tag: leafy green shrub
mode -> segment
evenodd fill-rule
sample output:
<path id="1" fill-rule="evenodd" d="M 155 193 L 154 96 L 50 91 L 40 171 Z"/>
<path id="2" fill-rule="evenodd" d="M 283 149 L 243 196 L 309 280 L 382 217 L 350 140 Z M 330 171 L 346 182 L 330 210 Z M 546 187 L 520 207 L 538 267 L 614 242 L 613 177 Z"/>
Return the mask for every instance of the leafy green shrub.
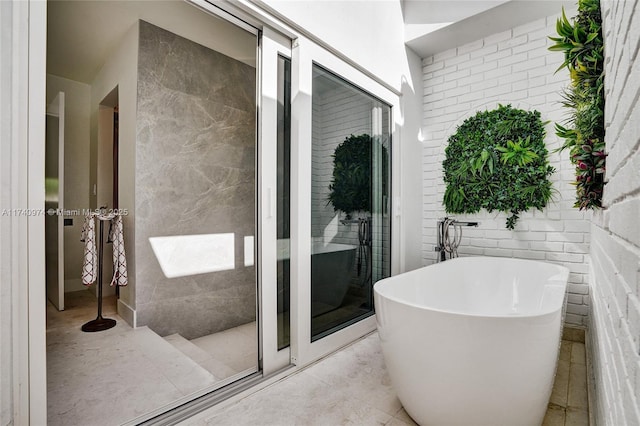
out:
<path id="1" fill-rule="evenodd" d="M 349 217 L 352 212 L 361 211 L 371 212 L 372 157 L 373 143 L 371 136 L 363 134 L 358 136 L 350 135 L 341 144 L 337 146 L 333 155 L 334 163 L 332 182 L 329 187 L 330 192 L 328 198 L 329 203 L 333 205 L 335 211 L 344 211 Z M 388 152 L 386 147 L 382 146 L 382 178 L 382 193 L 387 195 L 388 165 Z"/>
<path id="2" fill-rule="evenodd" d="M 490 212 L 496 210 L 510 213 L 505 225 L 509 229 L 514 229 L 519 213 L 534 208 L 541 210 L 546 206 L 552 195 L 552 185 L 548 178 L 555 170 L 547 161 L 548 152 L 544 142 L 545 130 L 538 111 L 530 112 L 513 108 L 509 105 L 500 105 L 496 110 L 482 111 L 464 121 L 448 140 L 448 145 L 445 150 L 446 158 L 443 163 L 444 173 L 444 180 L 447 185 L 443 203 L 448 213 L 476 213 L 484 208 Z"/>
<path id="3" fill-rule="evenodd" d="M 571 84 L 563 93 L 563 105 L 572 112 L 565 126 L 556 123 L 556 134 L 565 140 L 561 149 L 570 149 L 570 159 L 576 167 L 576 202 L 574 206 L 583 209 L 596 209 L 602 207 L 602 196 L 605 183 L 604 178 L 606 156 L 604 142 L 604 46 L 602 34 L 602 25 L 599 0 L 579 0 L 578 5 L 578 14 L 573 20 L 573 25 L 562 10 L 562 18 L 558 19 L 556 27 L 559 37 L 549 37 L 555 43 L 549 50 L 563 52 L 565 59 L 556 72 L 566 67 L 570 71 Z"/>

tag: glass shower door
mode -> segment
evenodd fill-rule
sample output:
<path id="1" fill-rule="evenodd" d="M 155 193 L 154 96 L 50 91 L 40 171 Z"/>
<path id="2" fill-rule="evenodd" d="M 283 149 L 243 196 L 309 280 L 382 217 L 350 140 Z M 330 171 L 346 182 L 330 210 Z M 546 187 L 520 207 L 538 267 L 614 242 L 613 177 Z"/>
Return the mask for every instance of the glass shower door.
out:
<path id="1" fill-rule="evenodd" d="M 312 86 L 312 144 L 311 239 L 311 340 L 315 341 L 373 314 L 373 283 L 390 275 L 390 224 L 389 213 L 391 142 L 390 122 L 391 107 L 370 94 L 314 62 Z"/>

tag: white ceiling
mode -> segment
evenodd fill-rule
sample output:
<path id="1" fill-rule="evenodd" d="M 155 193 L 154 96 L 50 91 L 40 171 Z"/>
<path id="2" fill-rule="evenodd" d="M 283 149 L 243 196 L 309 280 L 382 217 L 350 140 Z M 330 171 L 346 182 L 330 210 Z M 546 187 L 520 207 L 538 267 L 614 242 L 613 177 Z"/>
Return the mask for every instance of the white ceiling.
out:
<path id="1" fill-rule="evenodd" d="M 563 7 L 568 8 L 574 7 L 575 1 L 551 0 L 496 0 L 492 1 L 478 0 L 403 0 L 403 12 L 405 24 L 405 43 L 421 57 L 423 58 L 434 54 L 541 18 L 559 13 Z"/>
<path id="2" fill-rule="evenodd" d="M 256 59 L 256 37 L 228 22 L 203 12 L 182 0 L 148 1 L 114 1 L 92 0 L 73 1 L 67 0 L 48 0 L 47 53 L 47 72 L 65 78 L 90 84 L 108 57 L 117 47 L 129 29 L 140 19 L 161 27 L 226 55 L 242 61 L 255 67 Z"/>

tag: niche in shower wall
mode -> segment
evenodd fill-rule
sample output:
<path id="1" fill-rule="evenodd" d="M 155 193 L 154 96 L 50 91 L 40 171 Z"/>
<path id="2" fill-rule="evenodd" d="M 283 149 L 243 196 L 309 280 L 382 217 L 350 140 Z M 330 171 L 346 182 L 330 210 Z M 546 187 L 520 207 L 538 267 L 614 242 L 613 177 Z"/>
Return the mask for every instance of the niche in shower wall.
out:
<path id="1" fill-rule="evenodd" d="M 255 221 L 256 82 L 255 68 L 148 23 L 140 22 L 138 77 L 136 184 L 136 202 L 135 255 L 137 271 L 136 306 L 138 327 L 146 325 L 162 336 L 178 333 L 189 340 L 256 321 L 256 273 L 253 264 Z"/>
<path id="2" fill-rule="evenodd" d="M 313 341 L 373 314 L 372 285 L 390 274 L 390 219 L 389 215 L 391 150 L 390 129 L 391 108 L 376 98 L 315 63 L 313 69 L 312 124 L 312 194 L 311 231 L 312 235 L 311 262 L 311 332 Z M 363 154 L 368 160 L 367 173 L 344 173 L 362 181 L 353 197 L 365 201 L 357 204 L 369 207 L 349 212 L 339 210 L 342 205 L 330 201 L 331 186 L 335 184 L 334 167 L 346 166 L 335 164 L 336 147 L 346 143 L 351 145 L 349 150 Z"/>

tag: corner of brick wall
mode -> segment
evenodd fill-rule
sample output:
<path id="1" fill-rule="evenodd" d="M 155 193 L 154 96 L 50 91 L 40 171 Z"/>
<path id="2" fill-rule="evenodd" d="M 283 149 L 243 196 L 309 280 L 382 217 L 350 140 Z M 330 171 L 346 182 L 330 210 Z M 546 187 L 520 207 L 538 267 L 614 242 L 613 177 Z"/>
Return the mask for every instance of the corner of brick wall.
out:
<path id="1" fill-rule="evenodd" d="M 638 0 L 601 1 L 604 25 L 605 49 L 605 114 L 607 161 L 607 182 L 604 194 L 605 210 L 593 215 L 591 223 L 591 276 L 592 306 L 590 326 L 592 347 L 591 355 L 596 394 L 595 420 L 598 425 L 640 425 L 640 206 L 640 64 L 638 53 L 640 42 L 640 13 Z"/>

